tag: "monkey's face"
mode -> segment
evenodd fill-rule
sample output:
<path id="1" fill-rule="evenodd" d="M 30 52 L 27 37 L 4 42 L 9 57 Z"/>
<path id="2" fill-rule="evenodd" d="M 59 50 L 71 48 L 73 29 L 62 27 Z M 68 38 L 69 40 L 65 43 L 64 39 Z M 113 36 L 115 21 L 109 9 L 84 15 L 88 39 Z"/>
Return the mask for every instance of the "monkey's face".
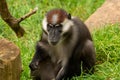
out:
<path id="1" fill-rule="evenodd" d="M 64 10 L 60 9 L 56 9 L 49 11 L 46 15 L 46 16 L 43 21 L 43 28 L 45 32 L 46 34 L 47 32 L 48 38 L 48 42 L 53 45 L 55 45 L 65 38 L 63 35 L 68 32 L 72 24 L 71 20 L 69 19 L 71 19 L 70 15 L 67 14 Z"/>
<path id="2" fill-rule="evenodd" d="M 62 24 L 47 24 L 47 28 L 48 36 L 48 41 L 52 44 L 54 45 L 58 43 L 61 37 L 62 29 L 63 25 L 62 27 Z"/>

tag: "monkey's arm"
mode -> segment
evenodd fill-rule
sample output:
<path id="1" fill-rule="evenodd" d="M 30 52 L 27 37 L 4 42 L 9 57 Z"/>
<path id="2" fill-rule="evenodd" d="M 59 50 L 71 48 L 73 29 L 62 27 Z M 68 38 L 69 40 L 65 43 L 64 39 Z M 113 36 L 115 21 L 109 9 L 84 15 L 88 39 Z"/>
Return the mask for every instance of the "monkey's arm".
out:
<path id="1" fill-rule="evenodd" d="M 41 40 L 37 42 L 35 53 L 31 62 L 29 66 L 31 70 L 35 70 L 37 67 L 39 62 L 48 56 L 47 50 L 49 46 L 48 47 L 48 42 L 46 40 L 46 36 L 43 32 Z"/>
<path id="2" fill-rule="evenodd" d="M 61 66 L 59 68 L 59 70 L 56 76 L 56 80 L 61 80 L 65 77 L 68 64 L 67 66 L 67 61 L 66 63 L 63 67 L 60 62 L 60 64 L 57 65 Z"/>
<path id="3" fill-rule="evenodd" d="M 59 71 L 56 77 L 56 80 L 60 80 L 63 79 L 64 76 L 63 76 L 65 72 L 64 68 L 62 67 Z"/>
<path id="4" fill-rule="evenodd" d="M 40 61 L 41 61 L 49 55 L 47 54 L 45 49 L 40 46 L 40 42 L 38 42 L 36 47 L 36 51 L 31 62 L 29 66 L 31 70 L 35 70 L 37 67 Z"/>

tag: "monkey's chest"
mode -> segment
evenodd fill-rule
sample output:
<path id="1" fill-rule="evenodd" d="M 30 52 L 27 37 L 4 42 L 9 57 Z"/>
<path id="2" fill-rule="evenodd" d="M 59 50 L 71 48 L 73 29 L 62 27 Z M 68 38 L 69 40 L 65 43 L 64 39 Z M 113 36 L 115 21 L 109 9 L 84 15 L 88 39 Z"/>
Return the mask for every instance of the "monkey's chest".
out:
<path id="1" fill-rule="evenodd" d="M 62 65 L 66 64 L 66 63 L 71 55 L 71 53 L 72 51 L 68 49 L 67 48 L 62 46 L 61 48 L 60 46 L 56 48 L 53 48 L 51 52 L 50 51 L 52 61 L 55 63 L 58 63 L 56 64 L 61 63 Z"/>

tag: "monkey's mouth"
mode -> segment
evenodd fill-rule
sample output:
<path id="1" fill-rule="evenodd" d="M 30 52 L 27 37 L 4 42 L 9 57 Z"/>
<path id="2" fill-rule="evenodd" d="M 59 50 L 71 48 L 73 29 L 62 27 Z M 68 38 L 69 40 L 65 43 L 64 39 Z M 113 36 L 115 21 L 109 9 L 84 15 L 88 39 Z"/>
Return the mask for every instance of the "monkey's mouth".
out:
<path id="1" fill-rule="evenodd" d="M 48 37 L 48 41 L 50 45 L 54 46 L 58 44 L 60 39 L 58 38 L 52 39 L 54 38 L 49 39 Z"/>
<path id="2" fill-rule="evenodd" d="M 59 42 L 50 42 L 51 45 L 55 45 Z"/>

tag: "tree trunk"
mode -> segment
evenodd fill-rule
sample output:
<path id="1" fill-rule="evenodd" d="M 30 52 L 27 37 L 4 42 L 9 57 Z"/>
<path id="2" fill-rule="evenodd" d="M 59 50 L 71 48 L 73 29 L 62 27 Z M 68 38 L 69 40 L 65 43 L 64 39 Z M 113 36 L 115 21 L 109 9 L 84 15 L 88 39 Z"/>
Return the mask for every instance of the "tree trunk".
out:
<path id="1" fill-rule="evenodd" d="M 7 41 L 9 40 L 1 39 L 0 42 L 0 80 L 20 80 L 20 74 L 22 70 L 21 64 L 20 51 L 18 47 L 13 44 L 14 43 Z"/>

